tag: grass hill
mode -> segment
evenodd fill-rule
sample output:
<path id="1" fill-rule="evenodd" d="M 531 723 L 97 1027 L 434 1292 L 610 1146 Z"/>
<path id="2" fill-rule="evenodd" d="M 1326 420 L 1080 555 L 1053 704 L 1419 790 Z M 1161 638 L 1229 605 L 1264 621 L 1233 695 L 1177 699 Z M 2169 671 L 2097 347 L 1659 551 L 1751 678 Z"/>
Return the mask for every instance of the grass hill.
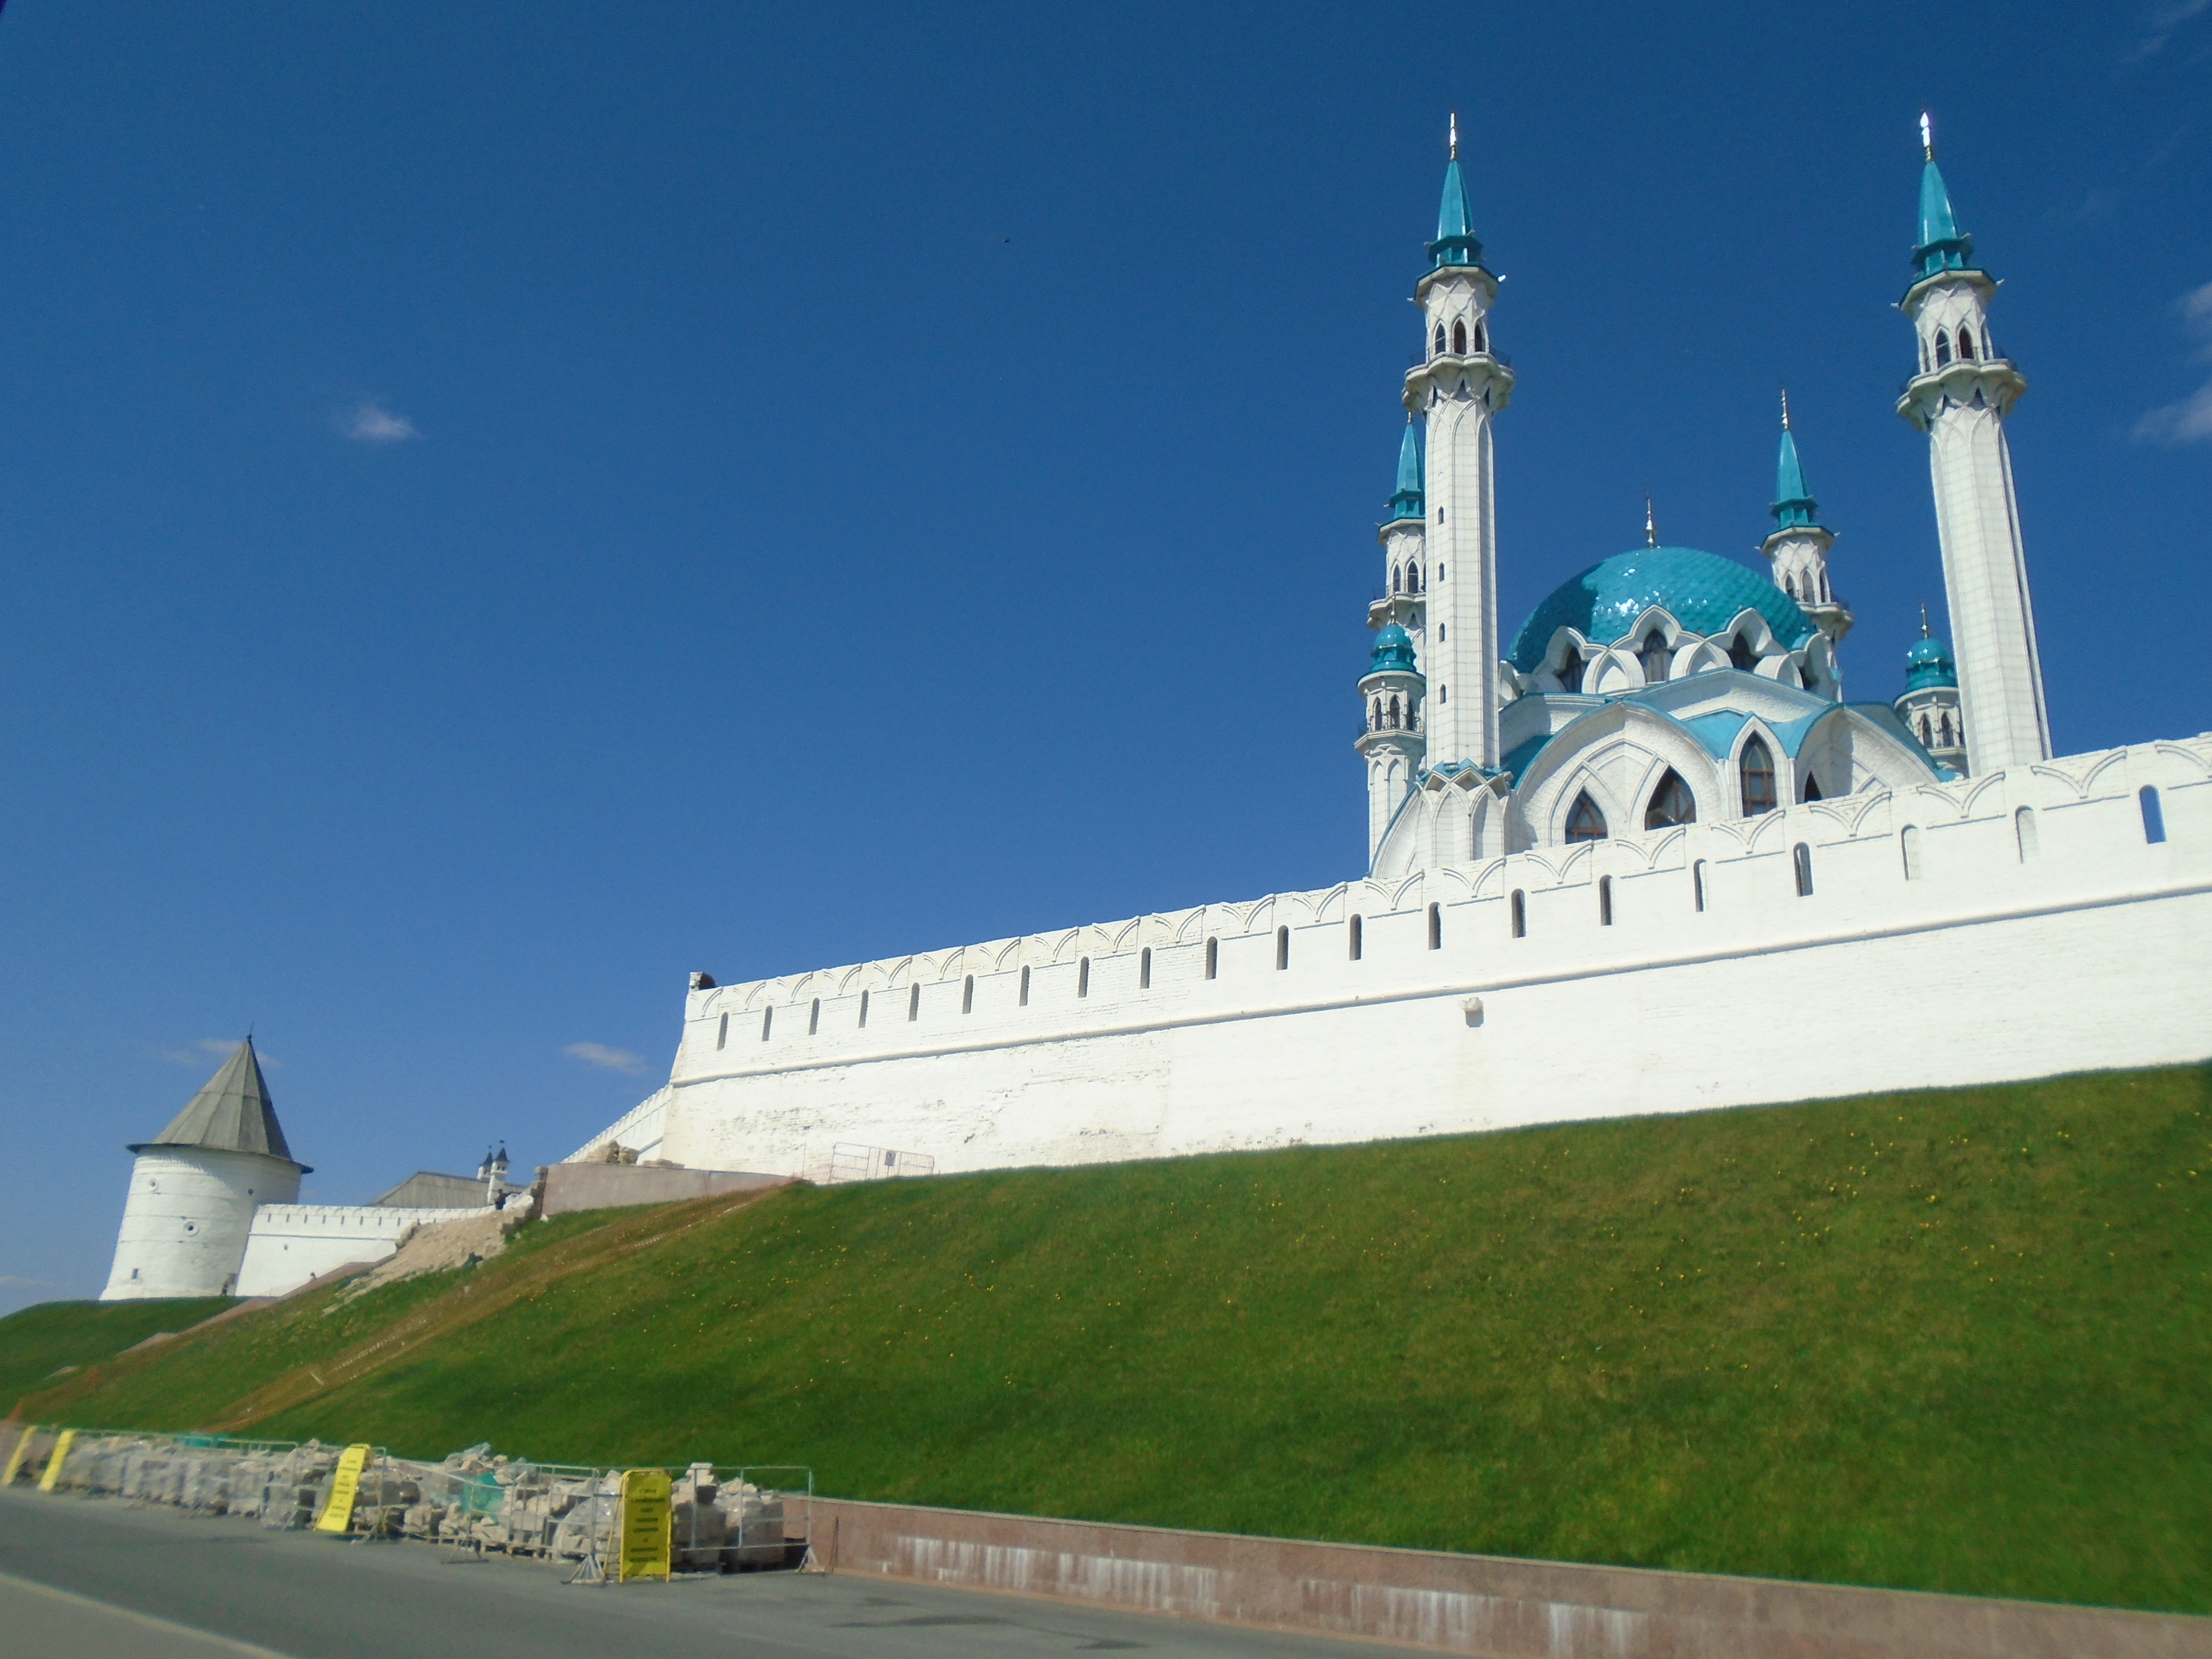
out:
<path id="1" fill-rule="evenodd" d="M 9 1402 L 40 1386 L 50 1386 L 61 1369 L 80 1370 L 109 1359 L 158 1333 L 179 1333 L 234 1304 L 228 1297 L 117 1302 L 60 1302 L 34 1305 L 0 1319 L 0 1402 Z"/>
<path id="2" fill-rule="evenodd" d="M 1322 1538 L 2207 1612 L 2212 1592 L 2212 1066 L 1406 1142 L 856 1185 L 568 1218 L 532 1227 L 494 1262 L 332 1304 L 319 1291 L 64 1381 L 21 1409 L 34 1419 L 371 1440 L 424 1456 L 487 1437 L 513 1453 L 574 1462 L 799 1462 L 839 1495 Z"/>

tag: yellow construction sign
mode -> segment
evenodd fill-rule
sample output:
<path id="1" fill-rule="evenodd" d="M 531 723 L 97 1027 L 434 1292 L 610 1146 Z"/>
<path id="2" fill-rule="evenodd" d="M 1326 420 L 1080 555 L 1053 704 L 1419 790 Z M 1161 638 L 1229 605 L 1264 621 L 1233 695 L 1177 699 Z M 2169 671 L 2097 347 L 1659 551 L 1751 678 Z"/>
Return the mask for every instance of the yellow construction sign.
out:
<path id="1" fill-rule="evenodd" d="M 0 1477 L 0 1487 L 13 1486 L 39 1428 L 34 1425 L 25 1425 L 18 1437 L 9 1460 L 4 1475 Z"/>
<path id="2" fill-rule="evenodd" d="M 63 1429 L 39 1483 L 39 1491 L 50 1493 L 54 1491 L 66 1456 L 73 1443 L 76 1432 L 75 1429 Z"/>
<path id="3" fill-rule="evenodd" d="M 672 1517 L 670 1475 L 662 1469 L 633 1468 L 622 1474 L 618 1523 L 618 1583 L 651 1578 L 669 1579 L 671 1569 Z"/>
<path id="4" fill-rule="evenodd" d="M 329 1500 L 314 1528 L 319 1532 L 342 1534 L 349 1530 L 356 1498 L 361 1475 L 372 1448 L 364 1443 L 348 1446 L 342 1455 L 333 1476 Z"/>

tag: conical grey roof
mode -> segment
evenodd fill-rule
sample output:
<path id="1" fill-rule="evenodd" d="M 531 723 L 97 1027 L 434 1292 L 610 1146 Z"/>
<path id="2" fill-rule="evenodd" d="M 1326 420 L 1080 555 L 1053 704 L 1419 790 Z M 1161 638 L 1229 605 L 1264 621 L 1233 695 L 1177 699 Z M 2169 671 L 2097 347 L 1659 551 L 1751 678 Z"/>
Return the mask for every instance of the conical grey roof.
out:
<path id="1" fill-rule="evenodd" d="M 135 1153 L 150 1146 L 179 1146 L 262 1154 L 294 1163 L 250 1036 L 155 1139 L 130 1147 Z"/>

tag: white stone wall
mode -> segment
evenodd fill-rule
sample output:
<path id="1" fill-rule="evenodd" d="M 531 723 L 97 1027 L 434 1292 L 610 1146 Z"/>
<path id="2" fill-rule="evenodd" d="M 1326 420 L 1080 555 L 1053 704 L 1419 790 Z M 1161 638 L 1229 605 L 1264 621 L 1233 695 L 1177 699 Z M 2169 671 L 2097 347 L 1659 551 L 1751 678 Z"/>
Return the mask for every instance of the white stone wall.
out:
<path id="1" fill-rule="evenodd" d="M 256 1208 L 265 1202 L 289 1202 L 297 1196 L 301 1171 L 290 1163 L 262 1155 L 194 1147 L 155 1146 L 136 1157 L 110 1277 L 100 1300 L 215 1296 L 233 1293 Z"/>
<path id="2" fill-rule="evenodd" d="M 661 1123 L 660 1155 L 692 1167 L 799 1173 L 844 1140 L 932 1154 L 940 1172 L 1447 1133 L 2198 1060 L 2212 1055 L 2212 737 L 2097 753 L 1996 775 L 1448 866 L 1425 872 L 692 993 L 671 1085 L 636 1112 Z M 2159 788 L 2168 840 L 2147 843 L 2136 791 Z M 1794 848 L 1806 848 L 1814 890 L 1798 895 Z M 1349 959 L 1352 915 L 1361 916 L 1362 959 Z M 1526 935 L 1513 936 L 1516 891 Z M 1917 877 L 1905 877 L 1907 830 Z"/>
<path id="3" fill-rule="evenodd" d="M 238 1274 L 237 1295 L 252 1297 L 281 1296 L 343 1264 L 378 1261 L 394 1253 L 417 1226 L 474 1218 L 494 1212 L 490 1206 L 467 1208 L 413 1208 L 302 1205 L 286 1202 L 265 1205 L 254 1213 Z"/>

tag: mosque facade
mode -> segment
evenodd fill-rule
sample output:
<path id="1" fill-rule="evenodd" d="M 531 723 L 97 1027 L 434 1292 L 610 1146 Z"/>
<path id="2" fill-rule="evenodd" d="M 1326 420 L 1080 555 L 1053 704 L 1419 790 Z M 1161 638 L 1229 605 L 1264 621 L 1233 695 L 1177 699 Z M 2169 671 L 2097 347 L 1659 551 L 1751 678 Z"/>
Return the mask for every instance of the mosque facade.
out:
<path id="1" fill-rule="evenodd" d="M 1497 611 L 1494 426 L 1509 414 L 1516 374 L 1496 345 L 1498 281 L 1485 262 L 1455 141 L 1436 234 L 1415 284 L 1423 351 L 1400 392 L 1407 422 L 1379 540 L 1385 593 L 1369 608 L 1372 656 L 1358 683 L 1370 861 L 1364 874 L 1336 884 L 722 986 L 694 974 L 670 1081 L 574 1154 L 813 1176 L 1060 1164 L 1447 1133 L 2203 1060 L 2212 1050 L 2201 989 L 2212 981 L 2212 735 L 2054 758 L 2006 425 L 2027 383 L 1990 331 L 1995 286 L 1959 226 L 1923 122 L 1917 237 L 1902 302 L 1911 369 L 1895 411 L 1926 438 L 1954 652 L 1923 624 L 1893 702 L 1846 702 L 1838 655 L 1854 619 L 1832 586 L 1825 527 L 1784 404 L 1765 569 L 1646 537 L 1568 578 L 1510 632 Z"/>

